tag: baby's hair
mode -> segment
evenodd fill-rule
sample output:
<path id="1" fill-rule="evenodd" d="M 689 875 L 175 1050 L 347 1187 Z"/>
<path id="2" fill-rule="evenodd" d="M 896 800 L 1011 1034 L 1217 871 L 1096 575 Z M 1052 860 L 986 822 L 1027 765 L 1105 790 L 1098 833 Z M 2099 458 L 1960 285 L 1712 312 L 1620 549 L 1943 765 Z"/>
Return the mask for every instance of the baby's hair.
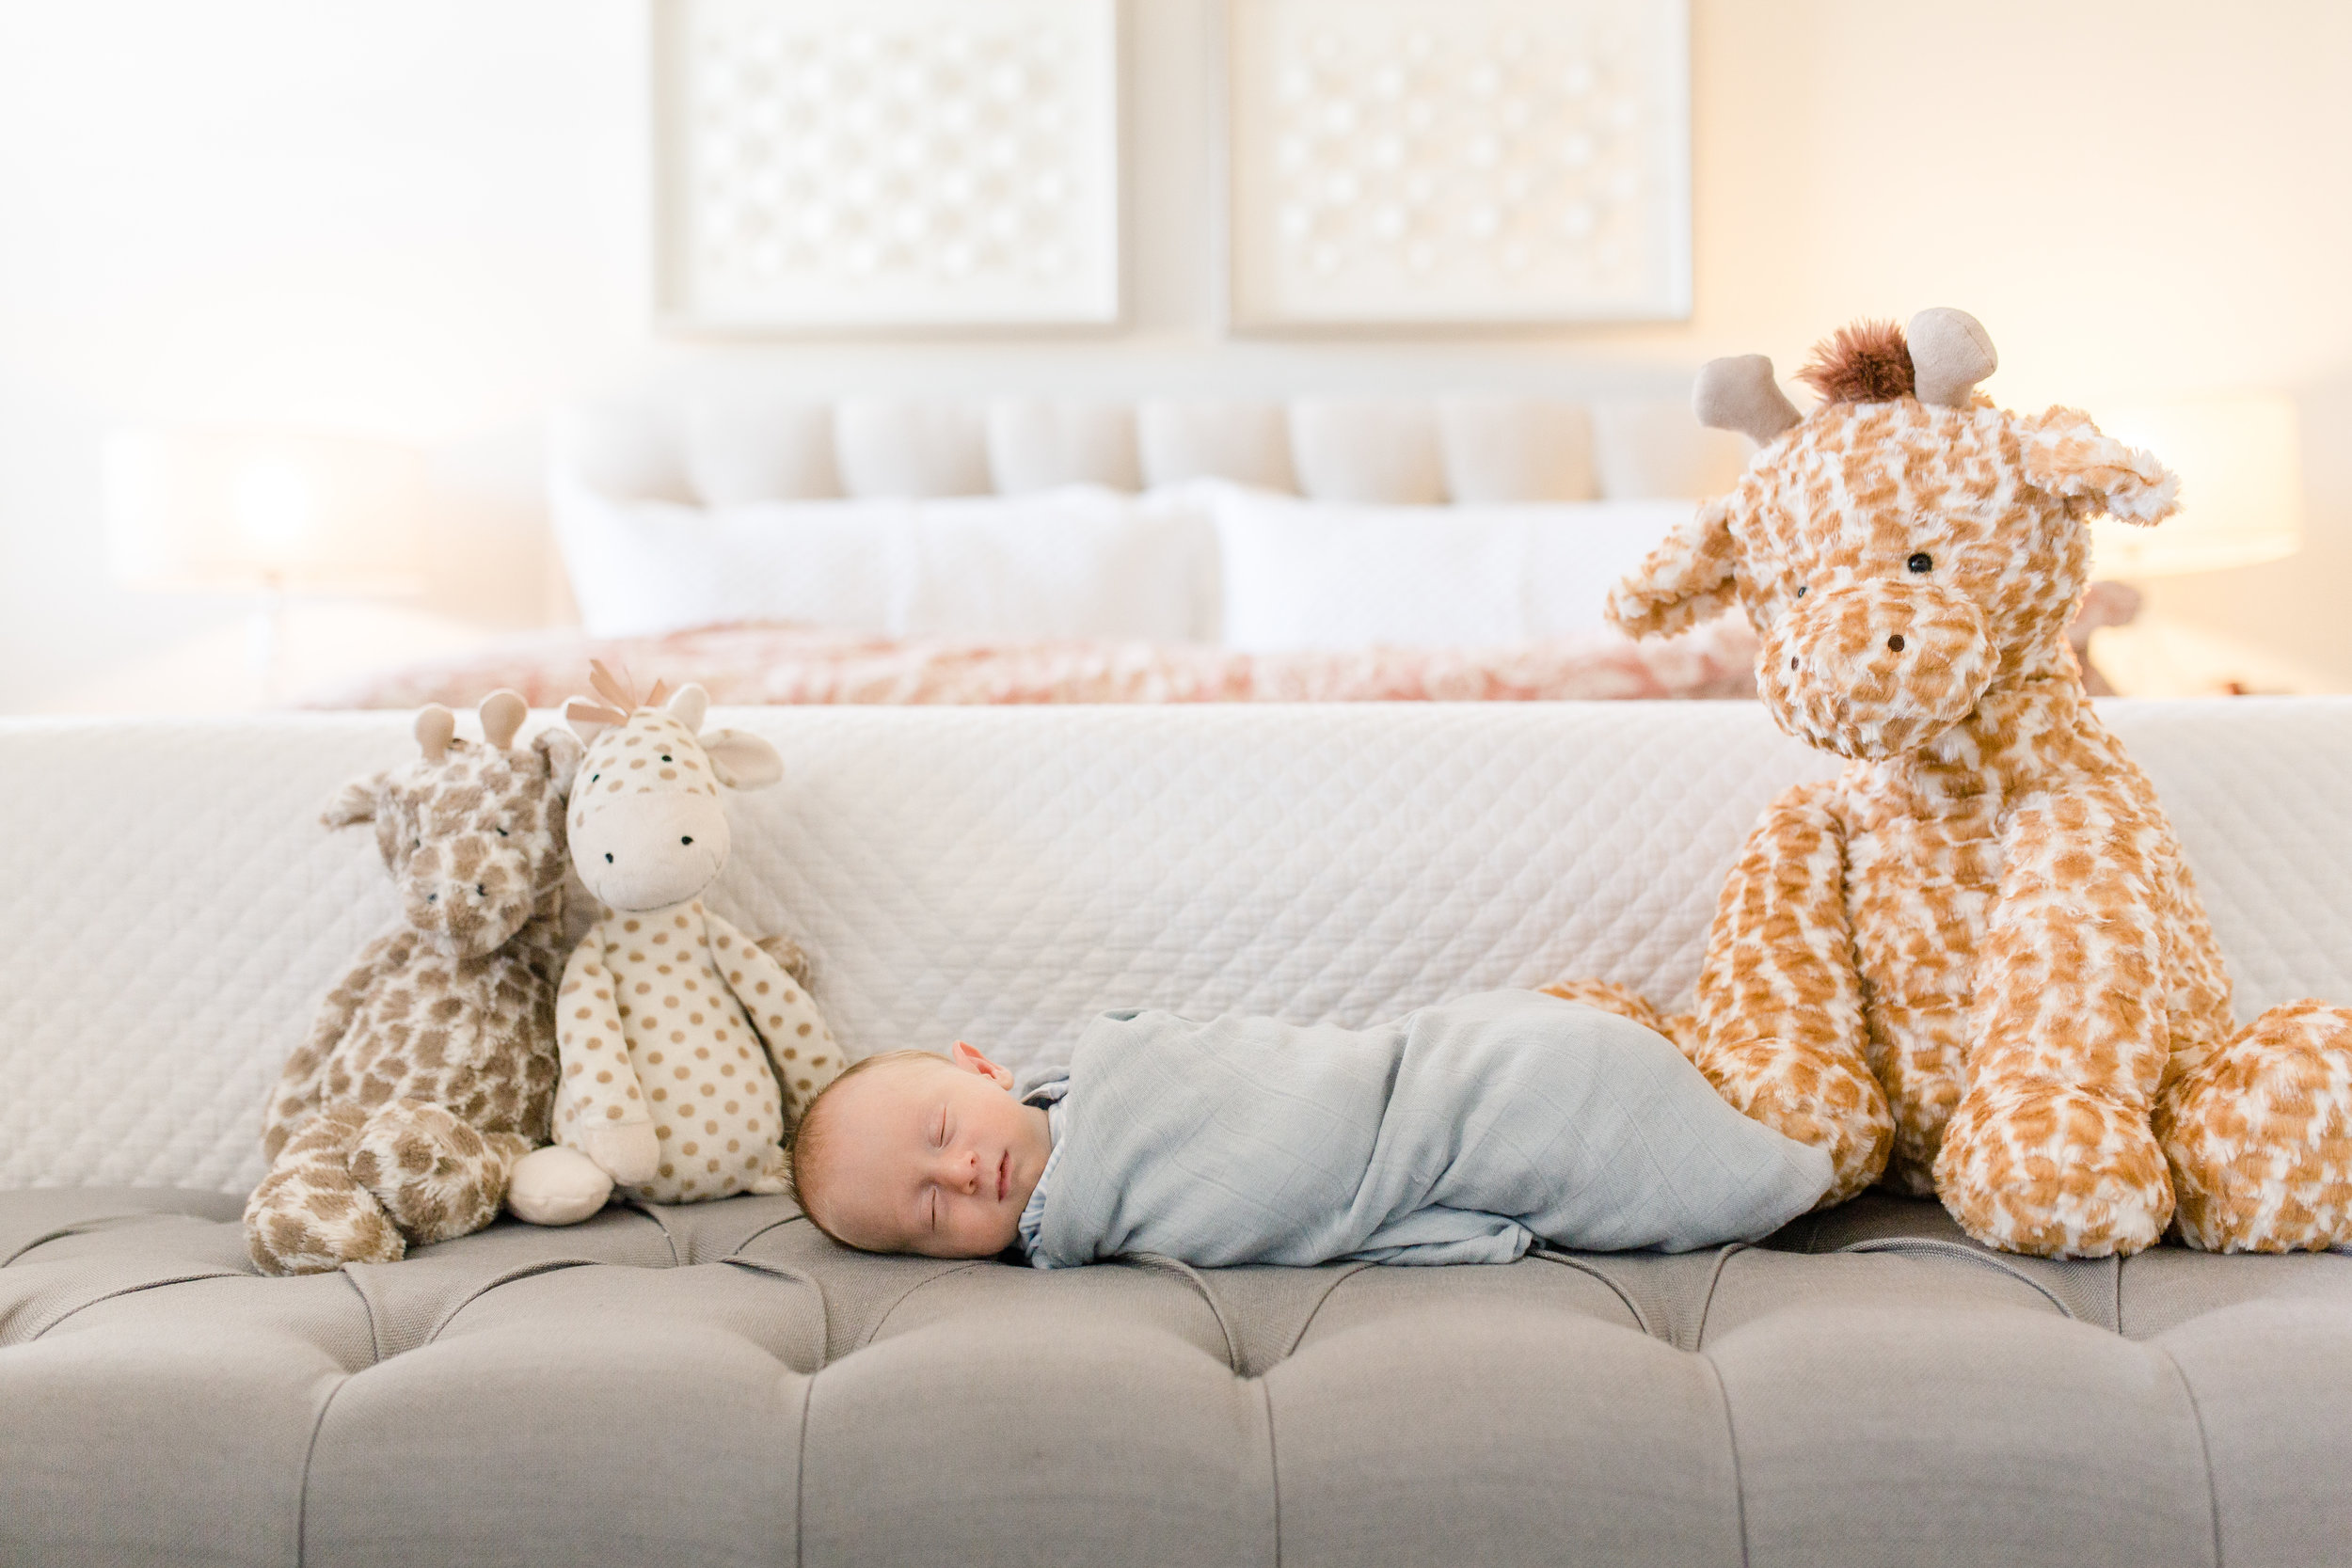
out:
<path id="1" fill-rule="evenodd" d="M 879 1053 L 850 1063 L 809 1101 L 792 1131 L 787 1148 L 793 1196 L 808 1219 L 820 1232 L 840 1245 L 854 1246 L 836 1234 L 810 1204 L 805 1174 L 815 1162 L 820 1162 L 829 1140 L 826 1126 L 828 1119 L 819 1111 L 841 1085 L 882 1064 L 923 1061 L 945 1064 L 946 1059 L 936 1053 L 909 1049 Z"/>

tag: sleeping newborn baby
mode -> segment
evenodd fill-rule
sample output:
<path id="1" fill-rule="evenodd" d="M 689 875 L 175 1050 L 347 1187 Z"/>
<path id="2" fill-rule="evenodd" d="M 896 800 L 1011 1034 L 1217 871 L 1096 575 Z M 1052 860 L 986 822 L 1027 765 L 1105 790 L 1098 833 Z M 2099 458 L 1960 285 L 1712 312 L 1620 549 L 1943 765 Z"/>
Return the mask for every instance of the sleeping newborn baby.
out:
<path id="1" fill-rule="evenodd" d="M 1829 1158 L 1735 1112 L 1662 1036 L 1612 1014 L 1530 991 L 1468 995 L 1361 1031 L 1230 1014 L 1202 1023 L 1155 1010 L 1105 1013 L 1084 1030 L 1068 1066 L 1015 1088 L 1013 1074 L 961 1041 L 949 1055 L 898 1051 L 857 1062 L 813 1100 L 793 1134 L 793 1164 L 803 1209 L 834 1240 L 868 1251 L 979 1259 L 1018 1247 L 1037 1267 L 1065 1267 L 1120 1256 L 1156 1255 L 1200 1266 L 1318 1263 L 1349 1258 L 1403 1263 L 1510 1262 L 1537 1242 L 1581 1250 L 1689 1249 L 1762 1236 L 1813 1207 L 1831 1185 Z"/>

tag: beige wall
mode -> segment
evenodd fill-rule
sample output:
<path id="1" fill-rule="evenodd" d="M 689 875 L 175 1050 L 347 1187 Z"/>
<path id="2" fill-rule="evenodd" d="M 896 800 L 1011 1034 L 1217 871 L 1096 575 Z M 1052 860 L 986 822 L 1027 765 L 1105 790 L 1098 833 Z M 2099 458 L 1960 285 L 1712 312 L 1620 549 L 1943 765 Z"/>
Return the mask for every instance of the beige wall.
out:
<path id="1" fill-rule="evenodd" d="M 1697 293 L 1691 323 L 1494 336 L 1233 342 L 1215 321 L 1211 0 L 1129 0 L 1129 327 L 1094 338 L 712 345 L 660 341 L 648 330 L 644 0 L 408 0 L 399 7 L 291 0 L 79 0 L 71 7 L 0 7 L 0 705 L 202 705 L 234 685 L 238 604 L 135 597 L 106 583 L 98 531 L 97 450 L 105 429 L 135 420 L 230 419 L 352 428 L 426 443 L 438 464 L 443 568 L 423 605 L 298 621 L 294 641 L 312 673 L 553 613 L 534 493 L 541 410 L 580 391 L 709 365 L 813 388 L 1306 389 L 1335 386 L 1678 384 L 1706 356 L 1760 348 L 1792 370 L 1807 342 L 1850 317 L 1957 303 L 1987 322 L 2005 361 L 1990 389 L 2006 402 L 2124 404 L 2210 390 L 2283 388 L 2303 402 L 2312 510 L 2310 548 L 2294 562 L 2159 585 L 2164 611 L 2330 689 L 2352 689 L 2352 646 L 2333 610 L 2352 565 L 2352 101 L 2330 77 L 2352 54 L 2352 8 L 2313 0 L 2258 4 L 1697 0 L 1692 8 Z"/>

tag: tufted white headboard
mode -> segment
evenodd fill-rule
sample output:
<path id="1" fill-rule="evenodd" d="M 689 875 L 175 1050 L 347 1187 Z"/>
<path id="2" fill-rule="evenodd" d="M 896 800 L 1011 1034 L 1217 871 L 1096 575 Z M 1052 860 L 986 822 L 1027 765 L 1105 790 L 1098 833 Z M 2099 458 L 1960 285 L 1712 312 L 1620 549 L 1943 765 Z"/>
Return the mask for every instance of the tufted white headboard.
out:
<path id="1" fill-rule="evenodd" d="M 1743 437 L 1701 427 L 1682 399 L 1635 398 L 1574 402 L 1518 396 L 1456 395 L 1421 399 L 1345 398 L 1083 401 L 1014 396 L 946 400 L 858 397 L 827 402 L 736 395 L 578 404 L 556 417 L 550 441 L 557 469 L 616 499 L 663 499 L 722 507 L 760 500 L 1017 495 L 1081 483 L 1135 492 L 1209 476 L 1331 502 L 1412 504 L 1697 499 L 1730 487 L 1751 450 Z"/>

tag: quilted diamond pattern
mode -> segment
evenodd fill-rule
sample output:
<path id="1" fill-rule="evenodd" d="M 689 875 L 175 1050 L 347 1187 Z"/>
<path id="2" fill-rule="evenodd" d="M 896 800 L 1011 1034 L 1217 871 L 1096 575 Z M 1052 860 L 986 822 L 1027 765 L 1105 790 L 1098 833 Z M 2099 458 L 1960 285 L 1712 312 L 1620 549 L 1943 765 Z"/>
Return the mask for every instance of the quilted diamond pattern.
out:
<path id="1" fill-rule="evenodd" d="M 1022 1065 L 1058 1058 L 1090 1013 L 1114 1004 L 1240 1009 L 1359 1024 L 1465 990 L 1584 974 L 1628 981 L 1662 1002 L 1688 1001 L 1718 883 L 1763 801 L 1831 763 L 1779 736 L 1754 704 L 737 710 L 713 720 L 763 734 L 785 754 L 786 783 L 733 800 L 737 847 L 713 903 L 748 930 L 797 932 L 818 958 L 818 993 L 838 1036 L 856 1053 L 970 1038 Z M 0 725 L 0 784 L 13 813 L 5 863 L 14 893 L 0 920 L 0 1187 L 104 1182 L 245 1191 L 259 1178 L 258 1108 L 335 974 L 392 914 L 387 880 L 365 835 L 319 829 L 316 811 L 340 782 L 407 755 L 405 717 L 334 715 L 203 722 L 14 721 Z M 2238 985 L 2241 1014 L 2304 993 L 2352 1001 L 2352 824 L 2339 781 L 2352 776 L 2352 699 L 2109 705 L 2104 709 L 2152 774 L 2180 832 Z"/>

